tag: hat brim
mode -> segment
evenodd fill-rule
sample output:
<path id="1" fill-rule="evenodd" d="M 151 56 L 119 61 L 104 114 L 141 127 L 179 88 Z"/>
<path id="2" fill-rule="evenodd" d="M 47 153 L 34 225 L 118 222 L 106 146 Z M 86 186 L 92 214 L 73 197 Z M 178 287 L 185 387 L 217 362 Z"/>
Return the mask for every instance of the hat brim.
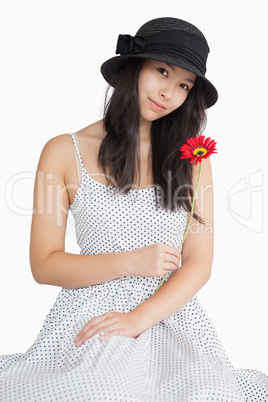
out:
<path id="1" fill-rule="evenodd" d="M 181 60 L 175 59 L 171 57 L 166 56 L 162 56 L 158 54 L 152 54 L 141 53 L 137 54 L 129 54 L 117 56 L 109 59 L 101 65 L 101 72 L 106 81 L 112 86 L 116 85 L 115 84 L 115 78 L 123 67 L 127 59 L 136 58 L 140 58 L 157 60 L 169 63 L 175 66 L 182 68 L 195 74 L 201 78 L 204 96 L 207 108 L 209 108 L 215 104 L 218 99 L 218 93 L 216 89 L 210 81 L 197 69 L 193 66 Z"/>

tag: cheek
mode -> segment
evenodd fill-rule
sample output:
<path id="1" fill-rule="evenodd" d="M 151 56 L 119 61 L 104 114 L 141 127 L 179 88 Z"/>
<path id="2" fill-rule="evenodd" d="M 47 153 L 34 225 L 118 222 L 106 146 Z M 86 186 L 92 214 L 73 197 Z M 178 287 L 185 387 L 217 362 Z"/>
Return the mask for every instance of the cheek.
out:
<path id="1" fill-rule="evenodd" d="M 151 92 L 152 90 L 157 88 L 157 81 L 153 75 L 152 74 L 148 74 L 145 70 L 144 72 L 141 72 L 139 78 L 138 83 L 138 87 L 139 93 L 143 94 Z"/>
<path id="2" fill-rule="evenodd" d="M 173 107 L 174 110 L 178 108 L 185 102 L 187 98 L 189 93 L 187 92 L 181 92 L 180 90 L 180 92 L 176 98 L 174 98 L 174 102 Z"/>

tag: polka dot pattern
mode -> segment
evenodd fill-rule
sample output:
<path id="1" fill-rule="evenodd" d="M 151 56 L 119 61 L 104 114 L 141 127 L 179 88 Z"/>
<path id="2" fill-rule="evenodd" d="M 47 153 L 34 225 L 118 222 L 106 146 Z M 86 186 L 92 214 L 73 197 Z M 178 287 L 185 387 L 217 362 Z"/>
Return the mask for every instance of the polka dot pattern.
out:
<path id="1" fill-rule="evenodd" d="M 161 278 L 135 277 L 127 276 L 87 288 L 72 289 L 62 288 L 34 343 L 25 353 L 0 356 L 0 400 L 5 402 L 68 401 L 80 402 L 95 401 L 140 402 L 205 402 L 268 401 L 268 377 L 257 370 L 235 370 L 229 361 L 210 321 L 197 298 L 193 298 L 186 306 L 168 318 L 153 326 L 136 338 L 117 336 L 100 342 L 97 335 L 78 348 L 74 344 L 75 335 L 94 317 L 109 311 L 128 312 L 153 294 Z M 82 168 L 82 181 L 70 209 L 75 219 L 77 240 L 83 254 L 94 254 L 125 251 L 160 242 L 178 247 L 186 226 L 186 213 L 182 210 L 171 212 L 156 207 L 154 189 L 132 190 L 126 195 L 116 193 L 113 188 L 95 181 L 85 170 L 75 136 L 71 134 Z"/>

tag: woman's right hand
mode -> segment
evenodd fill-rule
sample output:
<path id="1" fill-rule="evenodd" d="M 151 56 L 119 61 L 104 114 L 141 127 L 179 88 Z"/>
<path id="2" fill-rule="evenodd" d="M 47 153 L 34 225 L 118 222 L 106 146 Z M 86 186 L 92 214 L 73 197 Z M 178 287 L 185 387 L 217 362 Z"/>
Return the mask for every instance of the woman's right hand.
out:
<path id="1" fill-rule="evenodd" d="M 176 248 L 172 246 L 161 243 L 157 243 L 147 246 L 143 247 L 127 252 L 128 264 L 128 268 L 129 274 L 127 275 L 154 277 L 160 277 L 174 270 L 178 267 L 180 263 L 181 255 L 180 251 Z"/>

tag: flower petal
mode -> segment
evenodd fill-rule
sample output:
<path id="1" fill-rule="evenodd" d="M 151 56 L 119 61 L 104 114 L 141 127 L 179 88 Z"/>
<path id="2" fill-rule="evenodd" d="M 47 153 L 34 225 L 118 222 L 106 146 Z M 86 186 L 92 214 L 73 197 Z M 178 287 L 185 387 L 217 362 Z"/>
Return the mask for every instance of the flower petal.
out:
<path id="1" fill-rule="evenodd" d="M 217 143 L 212 139 L 210 137 L 206 138 L 205 138 L 204 134 L 199 136 L 193 137 L 187 139 L 185 144 L 182 145 L 180 149 L 181 155 L 181 159 L 190 158 L 190 163 L 193 163 L 195 160 L 195 166 L 197 163 L 201 163 L 202 159 L 207 159 L 211 154 L 216 153 L 217 153 L 216 146 Z M 196 151 L 198 148 L 202 148 L 206 149 L 207 152 L 202 155 L 198 155 Z"/>

